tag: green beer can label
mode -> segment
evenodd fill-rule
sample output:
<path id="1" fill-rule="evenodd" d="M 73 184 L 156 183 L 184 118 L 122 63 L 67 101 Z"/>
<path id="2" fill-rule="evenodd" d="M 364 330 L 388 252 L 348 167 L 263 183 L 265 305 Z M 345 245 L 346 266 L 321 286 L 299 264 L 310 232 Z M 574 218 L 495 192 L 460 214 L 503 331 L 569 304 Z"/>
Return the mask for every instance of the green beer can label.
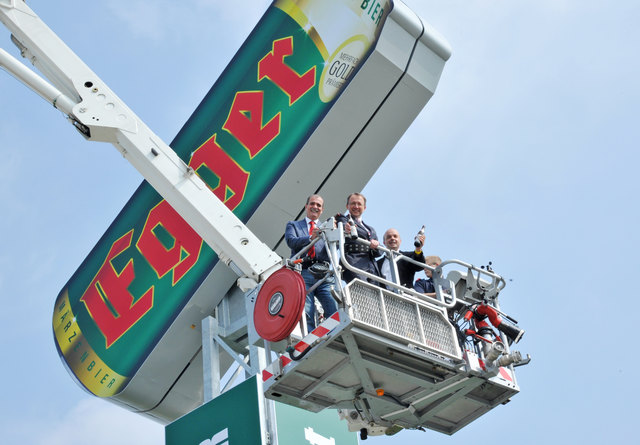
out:
<path id="1" fill-rule="evenodd" d="M 271 5 L 238 52 L 170 145 L 174 151 L 195 170 L 215 195 L 245 223 L 256 210 L 326 114 L 333 103 L 371 51 L 391 6 L 390 0 L 278 0 Z M 54 338 L 61 357 L 76 380 L 93 394 L 107 398 L 119 393 L 134 375 L 217 262 L 217 256 L 194 231 L 148 183 L 144 181 L 57 297 L 53 315 Z"/>

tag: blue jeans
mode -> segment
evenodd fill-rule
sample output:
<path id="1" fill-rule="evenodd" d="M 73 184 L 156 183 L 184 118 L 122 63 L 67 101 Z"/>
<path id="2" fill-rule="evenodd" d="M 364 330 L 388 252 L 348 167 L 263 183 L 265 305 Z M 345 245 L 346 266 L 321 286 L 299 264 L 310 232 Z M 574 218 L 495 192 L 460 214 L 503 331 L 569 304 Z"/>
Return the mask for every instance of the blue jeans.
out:
<path id="1" fill-rule="evenodd" d="M 319 286 L 311 293 L 306 295 L 305 310 L 308 332 L 311 332 L 316 327 L 315 320 L 315 306 L 314 297 L 318 299 L 324 311 L 325 318 L 329 317 L 337 311 L 337 305 L 330 291 L 333 281 L 332 277 Z M 318 281 L 308 269 L 303 269 L 301 273 L 306 285 L 306 289 L 308 289 Z"/>

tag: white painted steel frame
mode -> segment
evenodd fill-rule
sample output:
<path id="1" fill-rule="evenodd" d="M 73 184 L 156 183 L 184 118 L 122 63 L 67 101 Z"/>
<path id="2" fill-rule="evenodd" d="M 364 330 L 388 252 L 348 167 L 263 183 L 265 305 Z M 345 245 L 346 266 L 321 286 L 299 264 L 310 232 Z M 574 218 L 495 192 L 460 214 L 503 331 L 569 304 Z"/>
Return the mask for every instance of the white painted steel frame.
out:
<path id="1" fill-rule="evenodd" d="M 23 51 L 60 91 L 66 97 L 65 104 L 76 102 L 71 110 L 64 110 L 73 122 L 80 123 L 88 140 L 112 143 L 153 187 L 229 266 L 232 262 L 244 274 L 254 280 L 256 284 L 267 277 L 281 263 L 281 258 L 252 233 L 245 224 L 227 208 L 185 162 L 138 118 L 76 54 L 21 0 L 0 0 L 0 19 L 24 47 Z M 50 94 L 44 97 L 48 100 L 53 100 Z"/>

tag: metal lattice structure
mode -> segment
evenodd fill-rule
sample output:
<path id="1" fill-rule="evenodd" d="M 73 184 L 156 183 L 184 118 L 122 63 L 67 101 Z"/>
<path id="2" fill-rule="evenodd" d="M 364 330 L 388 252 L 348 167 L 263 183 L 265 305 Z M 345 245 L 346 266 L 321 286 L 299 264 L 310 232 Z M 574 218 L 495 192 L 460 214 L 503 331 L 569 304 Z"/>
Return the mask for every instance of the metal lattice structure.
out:
<path id="1" fill-rule="evenodd" d="M 456 333 L 452 325 L 447 319 L 443 309 L 405 297 L 401 294 L 391 292 L 385 289 L 358 280 L 354 280 L 347 288 L 351 303 L 350 315 L 353 321 L 405 339 L 415 346 L 419 346 L 453 359 L 461 359 L 462 355 L 458 345 Z"/>

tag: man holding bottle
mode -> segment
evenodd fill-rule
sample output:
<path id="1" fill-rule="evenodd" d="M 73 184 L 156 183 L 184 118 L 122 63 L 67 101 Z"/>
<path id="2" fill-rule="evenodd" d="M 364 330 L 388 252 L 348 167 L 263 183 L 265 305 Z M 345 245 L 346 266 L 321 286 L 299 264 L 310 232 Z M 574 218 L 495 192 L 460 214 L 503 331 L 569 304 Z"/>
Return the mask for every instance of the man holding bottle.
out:
<path id="1" fill-rule="evenodd" d="M 399 251 L 401 240 L 399 233 L 396 229 L 390 228 L 385 233 L 383 237 L 384 244 L 388 249 L 399 253 L 416 261 L 424 263 L 425 259 L 422 249 L 426 237 L 423 233 L 416 236 L 415 251 Z M 415 273 L 421 271 L 424 266 L 417 265 L 403 259 L 399 259 L 396 263 L 398 275 L 398 283 L 405 287 L 412 288 L 415 275 Z M 383 277 L 389 281 L 393 281 L 392 266 L 387 255 L 384 255 L 377 260 L 378 266 Z"/>

